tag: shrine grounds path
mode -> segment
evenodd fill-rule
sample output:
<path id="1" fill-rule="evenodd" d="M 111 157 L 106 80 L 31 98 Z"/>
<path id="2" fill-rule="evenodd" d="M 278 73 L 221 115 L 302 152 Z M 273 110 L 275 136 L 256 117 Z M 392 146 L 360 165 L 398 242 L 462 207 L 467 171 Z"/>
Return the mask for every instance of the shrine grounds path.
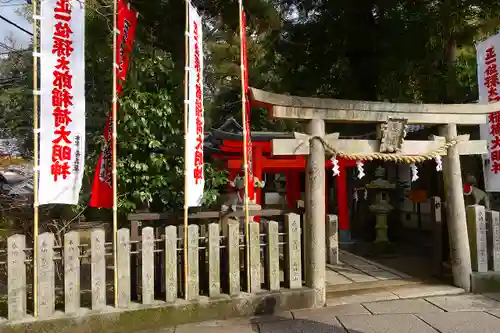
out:
<path id="1" fill-rule="evenodd" d="M 225 321 L 213 321 L 195 324 L 190 324 L 156 330 L 141 331 L 137 333 L 438 333 L 500 333 L 500 294 L 487 294 L 483 295 L 461 294 L 408 299 L 390 299 L 380 293 L 371 295 L 371 299 L 385 300 L 370 302 L 370 295 L 364 295 L 364 300 L 347 304 L 334 305 L 319 309 L 297 310 L 250 318 L 238 318 Z M 355 297 L 350 300 L 355 301 Z"/>

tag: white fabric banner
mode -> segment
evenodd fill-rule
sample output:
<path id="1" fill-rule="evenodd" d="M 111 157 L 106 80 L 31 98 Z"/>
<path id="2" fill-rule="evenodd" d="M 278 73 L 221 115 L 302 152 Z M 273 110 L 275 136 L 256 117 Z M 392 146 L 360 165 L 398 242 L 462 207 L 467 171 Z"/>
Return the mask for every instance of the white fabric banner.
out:
<path id="1" fill-rule="evenodd" d="M 500 101 L 500 83 L 498 70 L 500 65 L 499 57 L 500 55 L 500 34 L 488 38 L 488 39 L 477 44 L 477 63 L 478 73 L 479 103 L 485 104 Z M 485 188 L 487 192 L 500 192 L 500 109 L 496 112 L 490 113 L 488 119 L 488 123 L 480 126 L 480 135 L 482 140 L 487 140 L 489 154 L 483 155 L 483 168 L 485 183 Z"/>
<path id="2" fill-rule="evenodd" d="M 41 101 L 40 120 L 39 204 L 77 204 L 82 183 L 84 168 L 85 142 L 85 96 L 84 87 L 85 79 L 84 46 L 85 4 L 83 0 L 43 0 L 41 4 L 41 20 L 40 43 L 41 47 L 40 86 Z"/>
<path id="3" fill-rule="evenodd" d="M 204 132 L 203 80 L 203 46 L 202 21 L 196 9 L 190 3 L 189 8 L 189 55 L 188 74 L 189 78 L 188 83 L 188 129 L 186 139 L 187 160 L 185 161 L 186 165 L 186 181 L 187 201 L 185 204 L 189 207 L 193 207 L 200 206 L 203 200 L 204 186 L 203 150 Z"/>

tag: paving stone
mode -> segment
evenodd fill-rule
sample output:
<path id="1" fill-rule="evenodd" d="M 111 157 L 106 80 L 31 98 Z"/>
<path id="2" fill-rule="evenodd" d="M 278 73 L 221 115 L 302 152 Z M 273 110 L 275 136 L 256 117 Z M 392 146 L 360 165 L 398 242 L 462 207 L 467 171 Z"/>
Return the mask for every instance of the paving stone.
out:
<path id="1" fill-rule="evenodd" d="M 388 300 L 399 299 L 395 294 L 388 292 L 375 292 L 371 293 L 367 293 L 363 294 L 346 296 L 328 299 L 327 302 L 327 306 L 333 306 L 347 304 L 363 303 L 368 302 L 372 302 Z"/>
<path id="2" fill-rule="evenodd" d="M 175 328 L 173 327 L 169 327 L 171 328 L 163 328 L 157 329 L 145 330 L 137 332 L 135 333 L 173 333 L 175 332 Z"/>
<path id="3" fill-rule="evenodd" d="M 326 283 L 330 285 L 347 284 L 354 282 L 343 276 L 328 268 L 327 268 L 325 274 L 326 272 Z"/>
<path id="4" fill-rule="evenodd" d="M 416 313 L 439 312 L 444 312 L 443 310 L 437 307 L 422 299 L 401 299 L 395 300 L 368 303 L 363 304 L 366 308 L 374 314 L 407 314 Z"/>
<path id="5" fill-rule="evenodd" d="M 439 307 L 449 312 L 462 311 L 483 311 L 487 310 L 500 309 L 500 303 L 494 300 L 489 298 L 482 295 L 474 295 L 468 294 L 466 295 L 440 296 L 426 298 L 426 300 Z"/>
<path id="6" fill-rule="evenodd" d="M 269 323 L 263 323 L 259 324 L 260 333 L 347 333 L 337 319 L 333 318 L 332 319 L 331 323 L 328 324 L 321 322 L 310 320 L 305 320 L 301 319 L 280 321 Z M 355 333 L 361 333 L 360 331 Z"/>
<path id="7" fill-rule="evenodd" d="M 253 333 L 258 331 L 256 324 L 242 324 L 237 321 L 227 320 L 229 321 L 219 321 L 215 320 L 209 322 L 188 324 L 177 326 L 175 329 L 175 333 L 201 333 L 199 332 L 208 333 L 232 333 L 236 332 L 241 333 Z"/>
<path id="8" fill-rule="evenodd" d="M 424 286 L 419 285 L 415 286 L 411 286 L 399 289 L 399 288 L 390 291 L 395 294 L 401 298 L 413 298 L 424 297 L 439 296 L 450 295 L 463 294 L 464 290 L 461 288 L 446 285 L 430 286 Z"/>
<path id="9" fill-rule="evenodd" d="M 339 321 L 344 325 L 348 333 L 436 333 L 438 332 L 415 316 L 410 314 L 395 314 L 393 315 L 382 315 L 370 316 L 366 315 L 354 316 L 344 316 L 338 317 Z"/>
<path id="10" fill-rule="evenodd" d="M 499 301 L 500 301 L 500 293 L 487 293 L 483 294 L 483 295 L 494 300 Z"/>
<path id="11" fill-rule="evenodd" d="M 335 316 L 344 315 L 356 315 L 371 314 L 368 310 L 359 304 L 347 304 L 345 305 L 340 305 L 331 307 L 327 307 L 316 309 L 310 309 L 296 310 L 292 311 L 293 315 L 295 319 L 306 319 L 320 322 L 328 324 L 333 324 L 335 320 Z"/>
<path id="12" fill-rule="evenodd" d="M 449 312 L 451 313 L 433 314 L 422 314 L 416 315 L 427 323 L 438 330 L 442 333 L 498 333 L 500 330 L 500 319 L 483 312 Z"/>

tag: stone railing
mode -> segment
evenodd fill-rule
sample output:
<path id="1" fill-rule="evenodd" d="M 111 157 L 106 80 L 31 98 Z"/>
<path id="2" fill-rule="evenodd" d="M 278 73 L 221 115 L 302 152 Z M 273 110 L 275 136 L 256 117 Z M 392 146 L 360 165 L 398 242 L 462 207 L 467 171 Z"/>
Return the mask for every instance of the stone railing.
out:
<path id="1" fill-rule="evenodd" d="M 176 225 L 136 227 L 136 231 L 126 228 L 118 229 L 116 259 L 113 255 L 112 237 L 102 229 L 91 229 L 90 239 L 81 238 L 79 231 L 72 231 L 64 235 L 61 246 L 55 243 L 56 237 L 51 233 L 43 233 L 38 236 L 37 261 L 37 296 L 33 296 L 33 249 L 28 248 L 25 235 L 16 234 L 8 238 L 6 250 L 0 252 L 0 275 L 2 264 L 5 268 L 3 274 L 4 287 L 0 286 L 0 296 L 4 293 L 4 306 L 0 306 L 0 316 L 6 318 L 5 323 L 33 319 L 34 298 L 36 300 L 38 312 L 37 319 L 51 319 L 60 317 L 55 311 L 76 316 L 86 313 L 101 312 L 116 307 L 126 310 L 154 308 L 175 304 L 225 299 L 231 299 L 243 295 L 261 295 L 304 290 L 303 286 L 301 218 L 297 213 L 287 213 L 282 224 L 274 221 L 249 224 L 248 246 L 239 221 L 228 217 L 226 223 L 214 222 L 193 224 L 191 220 L 187 230 L 187 275 L 185 280 L 184 245 L 184 231 L 182 226 Z M 114 290 L 114 268 L 117 274 L 117 288 Z"/>

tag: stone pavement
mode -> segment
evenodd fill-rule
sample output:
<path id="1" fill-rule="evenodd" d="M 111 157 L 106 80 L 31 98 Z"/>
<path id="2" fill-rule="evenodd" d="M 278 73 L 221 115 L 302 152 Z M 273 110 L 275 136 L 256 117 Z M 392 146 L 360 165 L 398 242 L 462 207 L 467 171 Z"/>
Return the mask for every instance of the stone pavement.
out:
<path id="1" fill-rule="evenodd" d="M 438 333 L 500 333 L 500 294 L 475 295 L 469 294 L 460 295 L 436 296 L 422 298 L 385 300 L 381 301 L 344 304 L 317 309 L 296 310 L 282 313 L 251 318 L 239 318 L 223 321 L 213 321 L 195 324 L 189 324 L 171 328 L 141 332 L 142 333 Z"/>

